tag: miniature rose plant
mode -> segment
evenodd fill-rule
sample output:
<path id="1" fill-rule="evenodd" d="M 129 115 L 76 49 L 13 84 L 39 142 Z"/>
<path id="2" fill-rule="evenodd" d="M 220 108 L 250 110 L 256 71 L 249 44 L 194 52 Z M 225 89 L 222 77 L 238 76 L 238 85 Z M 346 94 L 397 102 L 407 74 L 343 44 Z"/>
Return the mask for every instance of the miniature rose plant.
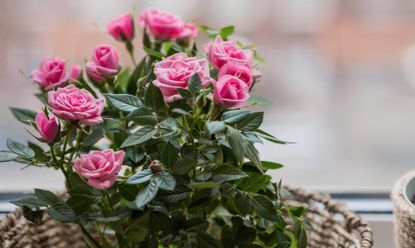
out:
<path id="1" fill-rule="evenodd" d="M 151 247 L 306 247 L 307 240 L 306 233 L 307 221 L 304 216 L 306 210 L 301 206 L 288 206 L 282 196 L 289 197 L 283 187 L 266 174 L 267 170 L 280 169 L 281 164 L 261 160 L 256 145 L 268 141 L 279 144 L 287 143 L 260 129 L 265 113 L 248 110 L 249 106 L 263 103 L 260 97 L 253 96 L 253 90 L 260 80 L 258 69 L 259 55 L 249 46 L 244 46 L 230 37 L 234 31 L 233 25 L 217 30 L 201 26 L 211 40 L 205 47 L 205 52 L 198 52 L 195 41 L 197 26 L 171 13 L 154 9 L 147 9 L 136 19 L 139 27 L 135 26 L 133 14 L 126 14 L 109 22 L 107 31 L 116 41 L 124 43 L 131 56 L 131 62 L 120 63 L 117 48 L 103 44 L 95 47 L 87 64 L 67 66 L 65 59 L 47 58 L 32 73 L 31 78 L 40 91 L 36 95 L 45 106 L 41 111 L 11 108 L 13 115 L 24 124 L 37 142 L 20 143 L 11 139 L 7 139 L 8 150 L 0 151 L 0 162 L 14 161 L 37 167 L 50 167 L 61 171 L 65 177 L 66 194 L 58 194 L 37 188 L 31 196 L 12 202 L 23 209 L 23 214 L 28 220 L 40 224 L 46 215 L 58 221 L 80 225 L 87 247 L 118 247 L 122 248 Z M 136 37 L 142 37 L 142 47 L 146 55 L 137 61 L 133 45 Z"/>

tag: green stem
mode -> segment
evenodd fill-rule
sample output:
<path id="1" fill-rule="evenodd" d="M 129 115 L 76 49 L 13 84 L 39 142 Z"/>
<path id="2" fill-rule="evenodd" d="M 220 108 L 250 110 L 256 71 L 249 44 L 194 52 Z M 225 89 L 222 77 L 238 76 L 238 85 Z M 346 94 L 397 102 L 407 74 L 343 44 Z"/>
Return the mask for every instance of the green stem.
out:
<path id="1" fill-rule="evenodd" d="M 130 40 L 129 40 L 125 42 L 126 48 L 132 60 L 134 66 L 138 66 L 137 65 L 134 54 L 134 48 Z"/>
<path id="2" fill-rule="evenodd" d="M 82 232 L 87 239 L 92 242 L 94 248 L 101 248 L 101 247 L 98 242 L 94 239 L 86 229 L 82 223 L 78 222 L 78 224 L 80 227 L 82 231 Z"/>

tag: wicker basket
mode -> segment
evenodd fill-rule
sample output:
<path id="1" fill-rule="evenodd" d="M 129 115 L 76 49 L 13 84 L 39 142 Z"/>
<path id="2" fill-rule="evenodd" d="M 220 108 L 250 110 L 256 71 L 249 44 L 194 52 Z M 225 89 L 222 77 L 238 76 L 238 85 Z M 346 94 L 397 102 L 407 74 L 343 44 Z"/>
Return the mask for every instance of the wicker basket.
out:
<path id="1" fill-rule="evenodd" d="M 341 248 L 345 247 L 352 248 L 369 248 L 373 246 L 372 232 L 367 223 L 356 214 L 348 210 L 345 206 L 334 201 L 327 195 L 313 194 L 307 193 L 303 190 L 286 187 L 293 196 L 285 201 L 290 205 L 303 205 L 309 209 L 307 216 L 313 226 L 312 230 L 308 233 L 309 239 L 309 248 Z M 78 228 L 74 225 L 61 224 L 52 220 L 48 219 L 40 225 L 32 224 L 24 220 L 20 210 L 16 210 L 0 222 L 0 247 L 7 248 L 43 248 L 48 247 L 59 248 L 64 247 L 79 248 L 84 247 L 82 236 Z"/>

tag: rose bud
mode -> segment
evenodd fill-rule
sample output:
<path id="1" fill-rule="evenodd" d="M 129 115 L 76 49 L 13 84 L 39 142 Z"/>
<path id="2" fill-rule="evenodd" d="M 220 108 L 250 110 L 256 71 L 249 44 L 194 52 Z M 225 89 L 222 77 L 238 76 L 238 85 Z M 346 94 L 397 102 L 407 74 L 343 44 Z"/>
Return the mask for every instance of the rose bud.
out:
<path id="1" fill-rule="evenodd" d="M 33 70 L 31 73 L 31 79 L 42 88 L 47 91 L 56 88 L 64 86 L 67 81 L 68 81 L 69 77 L 65 69 L 65 62 L 63 59 L 55 57 L 56 58 L 45 58 L 42 62 L 38 70 Z"/>
<path id="2" fill-rule="evenodd" d="M 218 78 L 220 78 L 226 75 L 229 75 L 234 76 L 240 79 L 247 84 L 248 87 L 250 88 L 253 82 L 252 72 L 251 69 L 243 65 L 237 64 L 230 62 L 221 67 L 218 73 Z"/>
<path id="3" fill-rule="evenodd" d="M 89 91 L 82 89 L 77 88 L 73 85 L 70 85 L 63 88 L 60 88 L 55 91 L 48 91 L 48 101 L 49 105 L 53 108 L 52 112 L 57 116 L 67 121 L 71 122 L 78 121 L 82 124 L 89 126 L 94 126 L 102 122 L 103 120 L 101 116 L 104 106 L 104 101 L 100 99 L 95 99 Z"/>
<path id="4" fill-rule="evenodd" d="M 169 12 L 165 11 L 161 11 L 157 9 L 151 8 L 143 11 L 139 18 L 139 22 L 141 27 L 146 29 L 147 33 L 154 38 L 158 40 L 172 40 L 180 37 L 182 33 L 183 29 L 183 22 L 180 18 Z"/>
<path id="5" fill-rule="evenodd" d="M 216 69 L 220 68 L 227 63 L 231 62 L 251 68 L 253 63 L 253 52 L 250 50 L 244 50 L 240 47 L 233 41 L 223 41 L 221 37 L 217 36 L 214 42 L 205 45 L 204 48 L 207 54 L 209 60 Z"/>
<path id="6" fill-rule="evenodd" d="M 225 75 L 218 80 L 214 85 L 213 99 L 216 104 L 225 108 L 238 108 L 244 106 L 248 100 L 249 96 L 248 91 L 249 93 L 249 88 L 245 82 L 235 76 Z"/>
<path id="7" fill-rule="evenodd" d="M 127 13 L 116 19 L 110 21 L 107 26 L 107 32 L 115 39 L 119 41 L 127 41 L 131 40 L 134 36 L 134 27 L 133 20 L 132 16 L 128 13 Z"/>
<path id="8" fill-rule="evenodd" d="M 102 151 L 91 151 L 87 154 L 81 154 L 79 158 L 72 161 L 74 168 L 81 177 L 87 179 L 87 184 L 92 187 L 98 189 L 103 190 L 111 188 L 115 181 L 117 173 L 119 172 L 123 163 L 125 155 L 124 151 L 117 151 L 115 152 L 111 149 L 107 149 Z"/>
<path id="9" fill-rule="evenodd" d="M 95 82 L 98 83 L 103 82 L 105 78 L 112 77 L 118 73 L 119 69 L 119 57 L 118 53 L 112 46 L 108 45 L 99 45 L 94 49 L 91 57 L 91 61 L 86 64 L 87 75 Z"/>
<path id="10" fill-rule="evenodd" d="M 71 67 L 69 74 L 70 79 L 74 81 L 76 81 L 80 79 L 82 72 L 81 66 L 76 64 L 73 64 Z"/>
<path id="11" fill-rule="evenodd" d="M 182 39 L 192 39 L 196 38 L 196 37 L 198 33 L 197 25 L 193 23 L 185 23 L 183 27 L 183 29 L 181 33 L 179 38 Z"/>
<path id="12" fill-rule="evenodd" d="M 44 112 L 40 112 L 36 115 L 35 120 L 36 126 L 39 133 L 44 141 L 48 143 L 52 143 L 56 138 L 59 132 L 59 126 L 56 122 L 55 118 L 53 117 L 49 119 L 45 113 Z"/>

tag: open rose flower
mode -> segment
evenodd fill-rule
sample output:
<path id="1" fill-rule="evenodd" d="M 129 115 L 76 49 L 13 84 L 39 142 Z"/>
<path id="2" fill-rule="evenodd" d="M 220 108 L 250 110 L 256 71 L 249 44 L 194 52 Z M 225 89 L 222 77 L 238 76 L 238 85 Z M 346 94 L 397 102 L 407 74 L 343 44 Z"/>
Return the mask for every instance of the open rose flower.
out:
<path id="1" fill-rule="evenodd" d="M 82 124 L 89 126 L 95 126 L 103 121 L 101 116 L 104 106 L 104 101 L 100 99 L 95 99 L 89 91 L 82 89 L 77 88 L 73 85 L 69 85 L 64 88 L 60 88 L 55 91 L 48 91 L 48 101 L 49 105 L 53 108 L 53 113 L 57 116 L 67 121 L 73 122 L 74 121 L 78 121 Z"/>
<path id="2" fill-rule="evenodd" d="M 107 32 L 115 39 L 121 41 L 126 41 L 131 40 L 134 36 L 134 28 L 133 19 L 131 15 L 132 14 L 126 13 L 120 17 L 109 22 L 107 26 Z"/>
<path id="3" fill-rule="evenodd" d="M 102 82 L 106 78 L 115 76 L 118 72 L 120 67 L 119 62 L 119 56 L 117 51 L 112 46 L 108 45 L 99 45 L 94 49 L 91 57 L 91 61 L 86 64 L 86 68 L 88 76 L 93 80 L 98 83 Z"/>
<path id="4" fill-rule="evenodd" d="M 35 120 L 36 126 L 38 131 L 41 136 L 41 137 L 45 142 L 49 143 L 53 142 L 56 138 L 56 137 L 59 132 L 59 126 L 56 122 L 55 118 L 53 117 L 49 119 L 45 113 L 44 112 L 40 112 L 36 115 Z"/>
<path id="5" fill-rule="evenodd" d="M 119 172 L 123 163 L 125 155 L 124 151 L 115 151 L 115 152 L 111 149 L 107 149 L 102 151 L 91 151 L 87 154 L 81 154 L 79 158 L 72 161 L 74 168 L 81 177 L 87 179 L 87 184 L 92 187 L 102 190 L 111 188 L 115 181 L 117 173 Z"/>
<path id="6" fill-rule="evenodd" d="M 206 59 L 198 59 L 193 57 L 189 57 L 184 53 L 178 53 L 166 58 L 161 61 L 155 64 L 154 68 L 154 72 L 156 76 L 156 80 L 153 81 L 154 85 L 160 88 L 164 98 L 165 102 L 172 102 L 176 100 L 181 99 L 181 95 L 177 91 L 178 88 L 188 89 L 189 81 L 194 72 L 198 74 L 201 80 L 203 87 L 207 86 L 211 81 L 208 63 Z"/>
<path id="7" fill-rule="evenodd" d="M 183 30 L 184 23 L 180 18 L 173 14 L 169 12 L 165 11 L 161 11 L 155 8 L 151 8 L 143 11 L 139 18 L 140 26 L 146 29 L 147 33 L 151 36 L 158 40 L 170 40 L 175 39 L 180 37 Z"/>
<path id="8" fill-rule="evenodd" d="M 31 73 L 31 79 L 37 84 L 47 91 L 56 88 L 64 86 L 68 82 L 69 76 L 65 69 L 65 62 L 63 59 L 56 57 L 52 58 L 46 58 L 42 61 L 38 70 L 33 70 Z"/>
<path id="9" fill-rule="evenodd" d="M 227 63 L 231 62 L 237 64 L 245 66 L 251 69 L 253 62 L 253 52 L 250 50 L 244 50 L 240 47 L 233 41 L 223 41 L 221 37 L 217 36 L 215 40 L 211 43 L 205 45 L 204 48 L 208 55 L 209 60 L 216 69 L 220 68 Z"/>
<path id="10" fill-rule="evenodd" d="M 227 63 L 221 67 L 218 73 L 218 78 L 220 78 L 226 75 L 229 75 L 234 76 L 240 79 L 244 82 L 246 83 L 249 88 L 252 86 L 253 81 L 252 70 L 246 66 L 230 62 L 228 63 Z"/>
<path id="11" fill-rule="evenodd" d="M 214 85 L 214 90 L 213 99 L 216 104 L 225 108 L 238 108 L 243 106 L 247 103 L 249 96 L 249 88 L 245 82 L 235 76 L 225 75 L 218 80 Z"/>

